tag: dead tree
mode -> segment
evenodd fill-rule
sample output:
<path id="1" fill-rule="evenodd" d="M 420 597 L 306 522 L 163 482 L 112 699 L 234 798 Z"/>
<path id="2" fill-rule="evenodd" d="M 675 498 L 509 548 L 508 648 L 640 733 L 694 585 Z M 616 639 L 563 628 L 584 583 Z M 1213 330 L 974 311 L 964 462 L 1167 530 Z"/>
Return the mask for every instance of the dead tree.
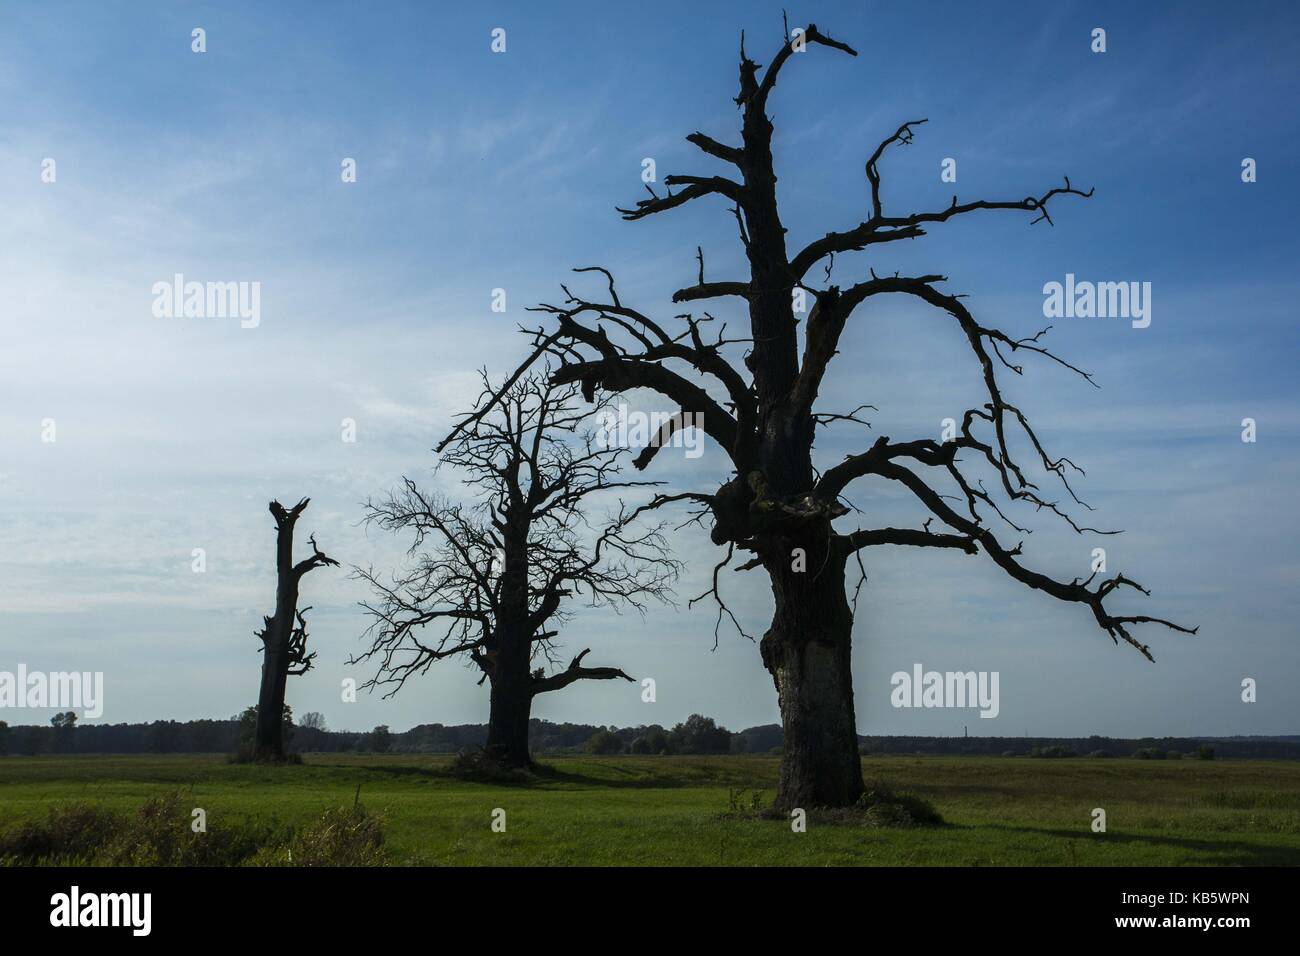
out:
<path id="1" fill-rule="evenodd" d="M 1144 590 L 1123 574 L 1104 580 L 1058 580 L 1022 564 L 1022 546 L 1002 544 L 986 520 L 991 516 L 1017 532 L 1024 530 L 1005 515 L 997 497 L 1056 513 L 1080 533 L 1087 531 L 1024 472 L 1010 445 L 1023 442 L 1042 471 L 1081 507 L 1070 485 L 1073 461 L 1048 455 L 1023 412 L 1004 397 L 998 372 L 1022 373 L 1007 356 L 1026 352 L 1092 379 L 1042 346 L 1042 335 L 1014 337 L 977 321 L 959 296 L 943 291 L 944 275 L 880 276 L 868 269 L 843 286 L 829 282 L 835 256 L 923 236 L 930 227 L 982 210 L 1015 210 L 1050 224 L 1049 203 L 1093 195 L 1065 183 L 1025 199 L 957 201 L 937 210 L 900 215 L 885 210 L 879 165 L 889 148 L 908 144 L 923 120 L 906 121 L 869 153 L 865 166 L 867 212 L 859 224 L 820 236 L 791 252 L 778 208 L 768 101 L 784 66 L 820 47 L 856 56 L 854 49 L 810 26 L 789 36 L 765 70 L 746 56 L 742 37 L 739 75 L 740 145 L 729 145 L 696 131 L 686 140 L 732 169 L 733 175 L 669 175 L 666 188 L 620 211 L 626 220 L 641 220 L 707 197 L 723 198 L 735 218 L 749 274 L 720 281 L 706 278 L 702 250 L 694 283 L 673 293 L 675 304 L 734 297 L 747 311 L 748 334 L 740 340 L 706 334 L 710 313 L 678 315 L 685 328 L 672 329 L 620 300 L 611 273 L 597 266 L 575 271 L 602 273 L 608 293 L 590 300 L 566 291 L 564 304 L 539 306 L 551 321 L 532 331 L 534 349 L 517 374 L 544 356 L 560 362 L 552 381 L 581 384 L 586 396 L 642 388 L 656 391 L 685 413 L 701 416 L 705 432 L 729 455 L 735 474 L 719 488 L 657 496 L 652 506 L 687 501 L 712 522 L 711 538 L 727 552 L 713 572 L 711 595 L 721 616 L 730 613 L 718 592 L 718 574 L 739 550 L 753 555 L 736 569 L 763 568 L 769 576 L 776 610 L 759 648 L 779 696 L 785 740 L 777 800 L 780 807 L 851 805 L 863 791 L 849 662 L 853 613 L 845 578 L 850 560 L 862 569 L 861 549 L 889 544 L 984 553 L 1015 580 L 1060 600 L 1084 606 L 1105 633 L 1150 657 L 1149 649 L 1132 635 L 1131 625 L 1152 622 L 1195 633 L 1161 618 L 1113 613 L 1104 602 L 1122 589 Z M 813 462 L 814 439 L 820 428 L 861 421 L 861 413 L 818 409 L 817 396 L 844 329 L 856 310 L 886 295 L 912 296 L 951 318 L 979 364 L 986 396 L 964 415 L 954 441 L 877 439 L 868 449 L 818 469 Z M 843 495 L 851 483 L 871 479 L 896 483 L 929 515 L 920 527 L 837 528 L 834 523 L 852 513 Z M 802 331 L 794 303 L 801 294 L 811 303 Z M 640 454 L 636 466 L 646 468 L 664 441 Z M 998 491 L 988 490 L 975 468 L 986 467 Z"/>
<path id="2" fill-rule="evenodd" d="M 303 675 L 310 669 L 316 653 L 306 651 L 308 636 L 304 614 L 311 608 L 297 608 L 301 578 L 312 569 L 324 566 L 336 566 L 338 562 L 319 551 L 313 534 L 309 539 L 313 554 L 295 564 L 293 560 L 293 539 L 295 524 L 311 499 L 304 498 L 289 510 L 277 501 L 270 502 L 269 508 L 277 527 L 277 584 L 274 615 L 264 617 L 264 628 L 255 635 L 262 641 L 263 664 L 257 711 L 253 756 L 257 761 L 279 761 L 285 757 L 283 719 L 288 675 Z"/>
<path id="3" fill-rule="evenodd" d="M 473 663 L 491 688 L 486 754 L 498 764 L 515 767 L 529 765 L 528 728 L 533 698 L 583 680 L 633 679 L 619 668 L 584 666 L 585 648 L 561 668 L 554 643 L 576 600 L 617 609 L 629 606 L 643 612 L 649 600 L 665 601 L 679 565 L 669 556 L 660 525 L 636 527 L 622 504 L 604 529 L 594 528 L 586 512 L 592 498 L 658 483 L 622 480 L 619 466 L 625 450 L 603 446 L 593 432 L 580 430 L 589 412 L 579 403 L 576 387 L 551 385 L 542 374 L 520 378 L 497 394 L 484 376 L 484 395 L 496 399 L 491 415 L 471 414 L 439 464 L 456 470 L 479 500 L 469 506 L 427 493 L 408 477 L 388 497 L 367 503 L 367 523 L 387 531 L 412 534 L 409 565 L 387 578 L 371 569 L 355 573 L 375 590 L 376 600 L 362 604 L 374 620 L 366 635 L 371 645 L 351 662 L 375 661 L 379 668 L 367 685 L 396 693 L 411 674 L 424 673 L 437 661 L 459 656 Z"/>

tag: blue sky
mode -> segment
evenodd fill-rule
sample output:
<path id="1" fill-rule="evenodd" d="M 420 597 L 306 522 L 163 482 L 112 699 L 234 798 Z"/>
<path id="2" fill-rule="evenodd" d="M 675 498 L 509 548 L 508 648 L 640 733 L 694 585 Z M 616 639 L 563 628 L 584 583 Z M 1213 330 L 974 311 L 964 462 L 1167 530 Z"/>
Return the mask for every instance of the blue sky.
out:
<path id="1" fill-rule="evenodd" d="M 741 274 L 734 219 L 708 200 L 641 223 L 622 223 L 613 208 L 641 197 L 641 160 L 654 157 L 660 175 L 716 168 L 682 138 L 695 129 L 734 142 L 737 39 L 764 63 L 781 42 L 780 4 L 488 4 L 467 12 L 445 4 L 4 4 L 0 11 L 0 478 L 0 668 L 104 670 L 107 721 L 231 715 L 253 700 L 259 663 L 253 632 L 273 602 L 271 497 L 314 499 L 300 527 L 347 564 L 393 563 L 396 546 L 358 527 L 363 499 L 433 464 L 430 449 L 474 392 L 474 368 L 509 371 L 522 353 L 526 305 L 556 299 L 571 267 L 599 263 L 616 271 L 624 299 L 671 318 L 670 292 L 692 281 L 698 244 L 715 279 Z M 865 156 L 903 120 L 928 116 L 914 143 L 882 162 L 886 210 L 905 214 L 961 199 L 1036 195 L 1068 175 L 1096 197 L 1054 206 L 1055 228 L 1011 212 L 965 217 L 912 242 L 837 261 L 835 282 L 888 271 L 945 273 L 981 321 L 1024 335 L 1042 328 L 1042 284 L 1065 278 L 1153 283 L 1153 324 L 1140 331 L 1119 320 L 1059 319 L 1050 337 L 1055 349 L 1094 373 L 1101 390 L 1039 362 L 1006 386 L 1046 439 L 1089 471 L 1078 489 L 1123 536 L 1094 543 L 1037 518 L 1025 546 L 1032 564 L 1065 579 L 1085 572 L 1094 545 L 1154 593 L 1121 606 L 1202 625 L 1197 638 L 1148 629 L 1156 665 L 1110 643 L 1083 610 L 1023 589 L 981 557 L 875 549 L 854 635 L 859 730 L 872 733 L 1209 734 L 1300 732 L 1296 486 L 1300 468 L 1296 369 L 1297 13 L 1280 4 L 788 4 L 791 25 L 813 22 L 859 49 L 856 59 L 816 47 L 786 70 L 771 102 L 783 214 L 793 247 L 866 217 Z M 648 619 L 578 614 L 565 644 L 658 682 L 658 702 L 646 705 L 631 685 L 583 684 L 539 700 L 538 717 L 619 724 L 672 723 L 698 710 L 735 728 L 777 720 L 775 695 L 753 644 L 725 629 L 714 651 L 710 609 L 685 610 L 717 556 L 702 534 L 680 535 L 682 609 Z M 856 315 L 826 384 L 827 408 L 874 403 L 872 432 L 828 435 L 818 450 L 827 463 L 885 433 L 897 439 L 937 435 L 940 421 L 980 400 L 976 369 L 954 328 L 915 304 L 888 300 Z M 318 570 L 305 586 L 319 668 L 290 686 L 289 703 L 347 729 L 485 720 L 487 694 L 468 670 L 449 664 L 389 699 L 341 703 L 338 687 L 365 622 L 346 574 Z M 1001 672 L 1001 715 L 891 709 L 889 675 L 912 667 Z M 173 276 L 261 282 L 262 324 L 153 317 L 151 288 Z M 661 455 L 656 476 L 682 487 L 717 485 L 726 466 L 712 446 L 698 462 Z M 733 574 L 723 585 L 750 633 L 762 633 L 771 599 L 761 578 Z M 920 514 L 895 490 L 863 485 L 852 498 L 881 523 L 917 522 Z M 1240 681 L 1259 680 L 1258 703 L 1241 703 Z M 357 159 L 358 182 L 340 182 L 342 158 Z M 943 158 L 957 159 L 957 184 L 939 181 Z M 1242 418 L 1258 420 L 1258 442 L 1240 441 Z M 207 549 L 208 572 L 191 573 L 192 548 Z M 356 419 L 358 442 L 340 442 L 340 420 Z M 1092 28 L 1107 29 L 1107 52 L 1089 51 Z M 1258 183 L 1241 182 L 1242 158 L 1258 161 Z M 207 30 L 207 53 L 191 53 L 192 28 Z M 492 28 L 506 29 L 506 53 L 489 51 Z M 507 289 L 506 314 L 489 311 L 496 287 Z M 27 710 L 0 716 L 13 724 L 49 716 Z M 57 161 L 57 182 L 41 183 L 44 158 Z M 44 418 L 57 421 L 57 442 L 40 441 Z"/>

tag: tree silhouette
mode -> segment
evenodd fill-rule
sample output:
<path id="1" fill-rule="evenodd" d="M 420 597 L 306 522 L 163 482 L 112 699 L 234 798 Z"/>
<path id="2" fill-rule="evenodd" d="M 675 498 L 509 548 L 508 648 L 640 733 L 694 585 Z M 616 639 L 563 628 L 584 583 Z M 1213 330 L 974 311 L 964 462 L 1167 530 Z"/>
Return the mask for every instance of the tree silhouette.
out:
<path id="1" fill-rule="evenodd" d="M 505 767 L 529 765 L 528 726 L 533 698 L 583 680 L 633 679 L 618 668 L 585 666 L 586 648 L 560 668 L 553 644 L 575 598 L 585 598 L 589 604 L 644 609 L 648 600 L 665 600 L 679 565 L 668 555 L 660 525 L 636 529 L 621 504 L 612 522 L 597 533 L 584 512 L 590 500 L 619 490 L 659 484 L 620 478 L 623 449 L 604 447 L 591 431 L 579 431 L 589 412 L 580 410 L 576 387 L 551 385 L 542 374 L 516 378 L 510 386 L 494 394 L 485 375 L 483 396 L 495 399 L 493 414 L 471 414 L 440 462 L 458 471 L 480 500 L 469 507 L 426 492 L 408 477 L 387 497 L 367 503 L 367 522 L 387 531 L 411 534 L 410 564 L 387 579 L 370 569 L 355 572 L 375 590 L 376 601 L 362 604 L 374 620 L 366 635 L 371 647 L 350 662 L 377 661 L 378 671 L 366 686 L 388 688 L 385 697 L 397 692 L 411 674 L 423 673 L 437 661 L 460 656 L 472 661 L 490 687 L 490 713 L 485 754 Z"/>
<path id="2" fill-rule="evenodd" d="M 737 105 L 741 111 L 741 146 L 727 145 L 699 131 L 685 137 L 701 151 L 732 166 L 738 175 L 671 175 L 663 179 L 667 190 L 619 210 L 626 220 L 641 220 L 705 197 L 719 196 L 732 206 L 750 275 L 726 281 L 706 280 L 703 253 L 697 246 L 697 281 L 673 294 L 675 304 L 735 296 L 746 304 L 750 334 L 743 340 L 704 337 L 710 314 L 678 316 L 686 329 L 673 331 L 620 300 L 611 273 L 597 266 L 608 282 L 607 298 L 590 300 L 569 293 L 563 304 L 537 307 L 552 319 L 534 332 L 533 351 L 514 376 L 545 356 L 558 361 L 554 383 L 580 383 L 585 396 L 641 388 L 654 390 L 684 412 L 700 416 L 705 431 L 729 456 L 736 473 L 718 489 L 657 496 L 649 507 L 688 501 L 712 521 L 711 538 L 727 552 L 715 568 L 710 592 L 721 616 L 730 613 L 717 590 L 718 574 L 738 549 L 753 555 L 737 569 L 764 568 L 770 579 L 776 610 L 759 648 L 779 695 L 785 744 L 776 803 L 780 807 L 849 805 L 863 792 L 849 663 L 853 614 L 845 579 L 850 559 L 862 568 L 860 549 L 888 545 L 955 549 L 970 554 L 985 553 L 1013 579 L 1058 599 L 1086 606 L 1105 633 L 1151 657 L 1130 626 L 1148 621 L 1195 633 L 1163 619 L 1111 613 L 1103 603 L 1119 589 L 1144 589 L 1122 574 L 1103 580 L 1058 581 L 1021 563 L 1021 545 L 1005 546 L 988 525 L 984 508 L 1020 532 L 959 452 L 986 466 L 1006 499 L 1056 513 L 1080 533 L 1087 531 L 1025 474 L 1010 445 L 1026 443 L 1036 464 L 1080 507 L 1069 480 L 1075 463 L 1048 455 L 1024 413 L 1003 396 L 997 372 L 1022 373 L 1006 356 L 1028 352 L 1093 380 L 1040 344 L 1044 333 L 1020 339 L 979 323 L 958 296 L 941 291 L 942 275 L 863 277 L 845 287 L 829 283 L 835 255 L 922 237 L 930 226 L 979 210 L 1018 210 L 1050 224 L 1049 203 L 1058 198 L 1092 196 L 1069 183 L 1021 200 L 957 202 L 937 211 L 894 215 L 884 209 L 879 165 L 889 147 L 907 145 L 924 120 L 907 121 L 875 148 L 865 163 L 871 212 L 856 227 L 825 233 L 791 255 L 778 207 L 767 103 L 783 67 L 798 53 L 819 46 L 856 56 L 854 49 L 810 26 L 788 38 L 765 71 L 741 49 Z M 818 392 L 853 311 L 880 295 L 913 296 L 952 317 L 981 368 L 987 400 L 963 414 L 959 436 L 942 443 L 926 437 L 898 443 L 883 435 L 865 450 L 823 469 L 814 468 L 812 451 L 818 428 L 859 420 L 865 405 L 851 412 L 818 410 Z M 836 529 L 832 524 L 852 512 L 843 495 L 850 482 L 881 478 L 906 490 L 929 514 L 921 527 Z M 634 463 L 644 469 L 677 426 L 671 421 Z M 801 336 L 793 300 L 802 293 L 812 302 Z M 821 281 L 808 277 L 821 264 Z"/>
<path id="3" fill-rule="evenodd" d="M 289 510 L 275 500 L 268 505 L 277 527 L 277 589 L 274 615 L 264 617 L 264 628 L 255 634 L 262 642 L 263 663 L 254 734 L 253 759 L 260 761 L 279 761 L 285 757 L 284 725 L 280 717 L 284 712 L 288 676 L 304 674 L 309 670 L 316 655 L 306 650 L 308 636 L 304 614 L 310 607 L 299 610 L 297 606 L 301 579 L 314 568 L 339 564 L 318 549 L 314 535 L 308 539 L 314 553 L 295 564 L 293 560 L 293 537 L 295 524 L 311 499 L 304 498 Z"/>

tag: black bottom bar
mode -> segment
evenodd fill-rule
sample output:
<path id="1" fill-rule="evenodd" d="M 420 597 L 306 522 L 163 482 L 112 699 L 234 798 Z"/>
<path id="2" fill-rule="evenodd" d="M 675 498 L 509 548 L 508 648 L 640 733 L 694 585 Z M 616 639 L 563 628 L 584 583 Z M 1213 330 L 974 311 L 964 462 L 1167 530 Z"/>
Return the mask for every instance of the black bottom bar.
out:
<path id="1" fill-rule="evenodd" d="M 1244 930 L 1284 928 L 1292 919 L 1293 871 L 1281 869 L 864 869 L 860 870 L 562 869 L 309 869 L 151 870 L 75 868 L 0 869 L 0 908 L 7 942 L 38 935 L 155 939 L 189 943 L 276 939 L 373 942 L 394 933 L 439 931 L 469 921 L 499 937 L 517 931 L 522 937 L 554 919 L 595 930 L 607 921 L 611 929 L 627 932 L 629 916 L 658 934 L 680 920 L 685 928 L 706 913 L 739 937 L 783 930 L 817 933 L 817 922 L 850 916 L 855 933 L 921 931 L 926 940 L 966 935 L 984 941 L 1041 939 L 1044 931 L 1063 936 L 1171 932 L 1225 940 Z M 71 926 L 76 923 L 117 921 L 118 926 Z M 283 917 L 283 930 L 274 929 L 275 913 Z"/>

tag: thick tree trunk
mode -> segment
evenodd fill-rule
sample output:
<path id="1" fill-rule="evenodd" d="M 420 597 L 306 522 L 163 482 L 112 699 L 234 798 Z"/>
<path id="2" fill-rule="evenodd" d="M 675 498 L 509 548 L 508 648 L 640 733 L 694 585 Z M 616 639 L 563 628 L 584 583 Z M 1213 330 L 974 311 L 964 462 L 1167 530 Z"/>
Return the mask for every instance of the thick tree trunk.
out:
<path id="1" fill-rule="evenodd" d="M 532 765 L 528 735 L 532 701 L 532 696 L 527 687 L 521 689 L 511 686 L 502 686 L 501 682 L 494 682 L 491 693 L 487 743 L 485 749 L 495 762 L 508 767 L 527 767 Z"/>
<path id="2" fill-rule="evenodd" d="M 488 736 L 485 750 L 496 762 L 508 767 L 529 767 L 532 763 L 529 750 L 528 729 L 533 697 L 529 641 L 517 637 L 501 641 L 491 682 Z"/>
<path id="3" fill-rule="evenodd" d="M 834 554 L 827 556 L 823 542 L 820 549 L 806 548 L 806 570 L 793 569 L 793 558 L 775 555 L 768 565 L 776 606 L 772 624 L 760 643 L 763 660 L 777 687 L 784 734 L 784 752 L 780 769 L 776 806 L 781 809 L 848 806 L 855 803 L 864 791 L 854 709 L 851 662 L 852 614 L 845 595 L 844 559 Z"/>
<path id="4" fill-rule="evenodd" d="M 504 564 L 500 588 L 500 609 L 496 620 L 495 651 L 491 674 L 490 710 L 486 753 L 495 761 L 507 767 L 531 767 L 528 743 L 528 727 L 533 695 L 531 668 L 533 631 L 528 600 L 528 539 L 530 524 L 528 518 L 515 515 L 507 523 L 503 539 Z"/>
<path id="5" fill-rule="evenodd" d="M 298 595 L 296 578 L 283 568 L 291 567 L 291 559 L 285 549 L 284 538 L 292 539 L 292 526 L 286 531 L 281 531 L 282 560 L 276 612 L 268 621 L 264 636 L 263 667 L 255 734 L 254 759 L 260 761 L 279 761 L 285 757 L 283 722 L 288 672 L 290 665 L 289 642 Z"/>
<path id="6" fill-rule="evenodd" d="M 260 761 L 278 761 L 284 759 L 283 715 L 287 682 L 287 662 L 284 652 L 278 648 L 267 647 L 264 652 L 253 753 L 254 759 Z"/>

